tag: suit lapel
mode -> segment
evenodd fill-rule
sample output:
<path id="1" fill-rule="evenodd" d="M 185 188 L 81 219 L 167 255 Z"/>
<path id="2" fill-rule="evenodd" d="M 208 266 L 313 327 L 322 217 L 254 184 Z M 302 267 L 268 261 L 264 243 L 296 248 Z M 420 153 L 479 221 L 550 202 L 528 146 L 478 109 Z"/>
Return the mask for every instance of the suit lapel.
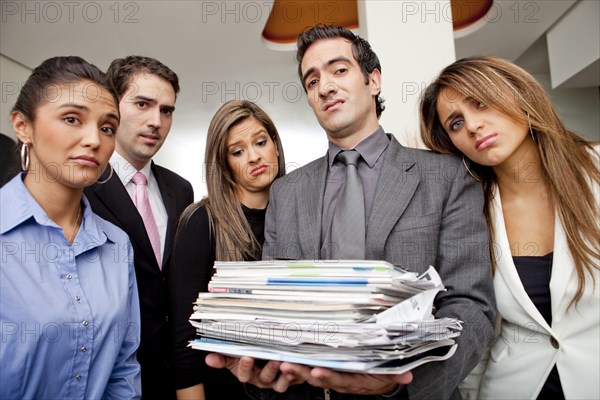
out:
<path id="1" fill-rule="evenodd" d="M 416 169 L 415 161 L 408 158 L 402 147 L 392 135 L 388 150 L 385 154 L 378 182 L 371 213 L 368 223 L 366 240 L 367 250 L 366 259 L 384 259 L 384 250 L 386 241 L 391 231 L 405 210 L 414 194 L 419 183 L 420 179 Z"/>
<path id="2" fill-rule="evenodd" d="M 496 264 L 496 275 L 495 279 L 503 279 L 516 301 L 528 315 L 547 331 L 551 332 L 551 329 L 535 305 L 527 294 L 518 273 L 511 254 L 510 245 L 507 235 L 503 215 L 499 190 L 496 190 L 493 200 L 492 207 L 494 226 L 494 242 L 496 246 L 495 252 Z"/>
<path id="3" fill-rule="evenodd" d="M 296 193 L 298 200 L 298 215 L 303 216 L 301 221 L 299 221 L 299 236 L 301 249 L 303 254 L 307 254 L 314 255 L 315 258 L 319 258 L 320 252 L 321 230 L 321 226 L 323 207 L 323 197 L 328 169 L 327 162 L 327 156 L 318 159 L 310 168 L 306 169 L 305 174 L 302 178 L 302 184 L 298 186 L 298 190 Z"/>
<path id="4" fill-rule="evenodd" d="M 560 221 L 559 215 L 555 213 L 554 249 L 551 278 L 550 282 L 551 300 L 551 305 L 553 318 L 566 309 L 567 306 L 560 308 L 564 301 L 570 301 L 571 299 L 564 299 L 569 283 L 575 282 L 579 279 L 576 275 L 574 262 L 569 249 L 565 232 Z"/>
<path id="5" fill-rule="evenodd" d="M 151 254 L 152 247 L 144 226 L 143 221 L 125 188 L 117 175 L 114 173 L 110 180 L 104 184 L 95 185 L 95 191 L 98 197 L 105 205 L 124 229 L 126 229 L 132 242 L 136 242 L 139 247 L 149 249 Z"/>
<path id="6" fill-rule="evenodd" d="M 161 195 L 168 217 L 166 236 L 162 260 L 163 266 L 166 265 L 169 257 L 172 246 L 171 246 L 175 232 L 178 217 L 177 212 L 176 200 L 174 191 L 171 188 L 168 182 L 161 173 L 159 168 L 152 162 L 151 167 L 159 188 Z"/>

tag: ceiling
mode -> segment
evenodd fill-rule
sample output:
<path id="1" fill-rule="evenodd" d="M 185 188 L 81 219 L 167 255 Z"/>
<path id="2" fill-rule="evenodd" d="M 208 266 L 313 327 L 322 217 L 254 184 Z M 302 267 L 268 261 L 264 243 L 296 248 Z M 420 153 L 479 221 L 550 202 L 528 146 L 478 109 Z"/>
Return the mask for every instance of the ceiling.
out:
<path id="1" fill-rule="evenodd" d="M 164 62 L 179 75 L 182 89 L 178 99 L 173 128 L 164 150 L 171 152 L 186 149 L 187 153 L 168 165 L 188 178 L 185 170 L 190 168 L 189 158 L 202 160 L 206 129 L 213 114 L 224 101 L 236 98 L 244 98 L 258 102 L 272 118 L 284 136 L 284 148 L 299 149 L 310 147 L 309 151 L 297 151 L 288 160 L 300 166 L 326 151 L 322 132 L 305 100 L 297 77 L 293 51 L 278 51 L 266 46 L 261 35 L 273 4 L 273 0 L 247 1 L 88 1 L 70 2 L 2 1 L 2 19 L 0 27 L 0 54 L 31 70 L 46 58 L 58 55 L 79 55 L 105 70 L 114 58 L 135 54 L 154 57 Z M 466 28 L 471 30 L 455 40 L 457 58 L 477 54 L 494 54 L 513 60 L 521 59 L 541 70 L 548 69 L 547 55 L 544 51 L 543 34 L 574 4 L 576 0 L 532 1 L 495 1 L 483 26 Z M 388 0 L 368 0 L 384 5 Z M 201 168 L 200 161 L 195 161 L 194 169 Z"/>

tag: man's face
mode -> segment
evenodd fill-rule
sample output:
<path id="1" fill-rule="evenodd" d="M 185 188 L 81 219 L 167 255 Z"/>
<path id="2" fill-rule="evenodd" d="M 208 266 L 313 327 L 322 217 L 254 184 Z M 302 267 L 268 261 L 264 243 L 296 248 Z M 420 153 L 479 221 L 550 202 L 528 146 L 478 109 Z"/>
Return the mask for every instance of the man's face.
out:
<path id="1" fill-rule="evenodd" d="M 116 137 L 116 151 L 135 167 L 139 170 L 144 167 L 162 146 L 171 128 L 173 112 L 175 108 L 175 92 L 170 82 L 158 76 L 146 73 L 137 73 L 133 78 L 119 104 L 121 120 Z"/>
<path id="2" fill-rule="evenodd" d="M 365 78 L 359 65 L 352 54 L 352 46 L 350 41 L 340 38 L 318 40 L 307 49 L 301 63 L 301 67 L 303 78 L 303 84 L 307 91 L 308 103 L 313 110 L 320 124 L 332 140 L 350 137 L 365 137 L 377 130 L 378 126 L 374 96 L 378 94 L 380 89 L 380 74 L 378 70 L 374 70 L 369 76 L 369 81 L 365 85 Z"/>

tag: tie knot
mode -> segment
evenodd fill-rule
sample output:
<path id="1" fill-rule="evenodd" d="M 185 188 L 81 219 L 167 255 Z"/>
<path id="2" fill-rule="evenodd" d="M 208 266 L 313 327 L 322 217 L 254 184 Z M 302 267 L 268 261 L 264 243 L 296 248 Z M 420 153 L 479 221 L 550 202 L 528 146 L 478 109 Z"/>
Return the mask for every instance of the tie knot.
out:
<path id="1" fill-rule="evenodd" d="M 147 185 L 147 179 L 145 175 L 141 172 L 138 171 L 132 178 L 131 181 L 136 185 Z"/>
<path id="2" fill-rule="evenodd" d="M 360 159 L 361 155 L 355 150 L 351 150 L 347 151 L 343 151 L 339 153 L 338 152 L 337 159 L 338 159 L 346 165 L 353 165 L 357 167 L 358 169 L 358 160 Z"/>

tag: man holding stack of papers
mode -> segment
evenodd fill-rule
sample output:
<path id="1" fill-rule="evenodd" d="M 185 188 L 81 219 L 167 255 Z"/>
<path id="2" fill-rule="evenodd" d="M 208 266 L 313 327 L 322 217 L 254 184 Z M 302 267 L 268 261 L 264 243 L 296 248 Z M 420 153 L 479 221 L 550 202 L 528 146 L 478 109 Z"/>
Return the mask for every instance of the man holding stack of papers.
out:
<path id="1" fill-rule="evenodd" d="M 478 362 L 494 335 L 495 309 L 489 250 L 489 234 L 483 212 L 484 203 L 482 187 L 468 173 L 458 158 L 405 147 L 379 126 L 378 119 L 384 107 L 379 96 L 381 88 L 381 64 L 368 42 L 342 27 L 318 25 L 299 35 L 297 56 L 299 76 L 307 94 L 307 100 L 329 140 L 329 149 L 326 155 L 273 182 L 266 216 L 263 260 L 287 259 L 306 260 L 383 260 L 436 281 L 429 267 L 434 266 L 446 289 L 442 291 L 440 282 L 433 300 L 434 325 L 445 324 L 441 342 L 453 339 L 457 345 L 454 355 L 442 361 L 424 363 L 403 374 L 363 373 L 361 368 L 387 368 L 387 362 L 377 366 L 365 363 L 359 368 L 346 368 L 348 372 L 290 362 L 269 361 L 262 368 L 251 358 L 209 354 L 206 359 L 208 366 L 227 368 L 243 382 L 247 382 L 246 390 L 257 399 L 344 399 L 391 398 L 395 399 L 460 398 L 457 386 Z M 356 347 L 346 346 L 340 354 L 372 357 L 375 353 L 388 360 L 392 351 L 398 351 L 397 359 L 401 360 L 407 344 L 416 345 L 406 339 L 411 334 L 394 328 L 409 326 L 403 322 L 416 322 L 419 334 L 431 323 L 418 325 L 418 321 L 403 321 L 394 308 L 386 310 L 362 308 L 376 305 L 332 303 L 343 308 L 329 311 L 327 319 L 340 329 L 338 338 L 362 343 Z M 394 297 L 394 271 L 387 277 L 368 277 L 366 283 L 331 286 L 327 292 L 347 297 L 363 297 L 367 293 Z M 329 357 L 334 348 L 319 336 L 319 343 L 297 343 L 293 349 L 310 348 L 300 359 L 290 360 L 315 365 L 315 353 Z M 285 312 L 300 326 L 305 326 L 298 316 L 307 312 L 309 328 L 316 310 L 293 313 L 288 308 Z M 253 287 L 231 287 L 227 289 L 262 290 L 270 286 L 264 278 Z M 365 335 L 384 346 L 383 352 L 364 345 Z M 270 349 L 262 342 L 250 343 L 283 354 L 281 347 L 272 340 Z M 432 312 L 431 305 L 416 301 L 424 315 Z M 378 316 L 374 322 L 361 321 L 367 311 Z M 306 295 L 304 302 L 307 306 L 324 303 Z M 371 335 L 366 327 L 369 323 L 382 328 Z M 287 282 L 294 291 L 307 292 L 296 283 Z M 367 291 L 377 286 L 382 284 L 380 293 Z M 226 289 L 220 276 L 216 288 Z M 249 314 L 259 315 L 260 308 L 255 306 Z M 417 287 L 417 295 L 432 293 Z M 463 328 L 459 336 L 453 337 L 460 329 L 458 321 L 462 321 Z M 415 296 L 399 304 L 413 304 Z M 342 321 L 349 317 L 353 318 L 353 325 Z M 280 310 L 269 319 L 282 314 Z M 198 313 L 208 309 L 201 306 Z M 416 282 L 402 282 L 409 286 Z M 343 319 L 335 319 L 342 312 Z"/>
<path id="2" fill-rule="evenodd" d="M 370 261 L 322 262 L 300 261 L 276 261 L 272 262 L 216 262 L 214 277 L 209 284 L 209 293 L 200 293 L 191 319 L 201 338 L 191 344 L 192 348 L 235 356 L 243 356 L 292 362 L 353 372 L 399 374 L 426 362 L 448 358 L 457 348 L 452 338 L 458 336 L 461 326 L 459 321 L 450 318 L 434 320 L 431 312 L 435 295 L 444 288 L 437 272 L 432 267 L 422 276 L 408 272 L 385 262 Z"/>

